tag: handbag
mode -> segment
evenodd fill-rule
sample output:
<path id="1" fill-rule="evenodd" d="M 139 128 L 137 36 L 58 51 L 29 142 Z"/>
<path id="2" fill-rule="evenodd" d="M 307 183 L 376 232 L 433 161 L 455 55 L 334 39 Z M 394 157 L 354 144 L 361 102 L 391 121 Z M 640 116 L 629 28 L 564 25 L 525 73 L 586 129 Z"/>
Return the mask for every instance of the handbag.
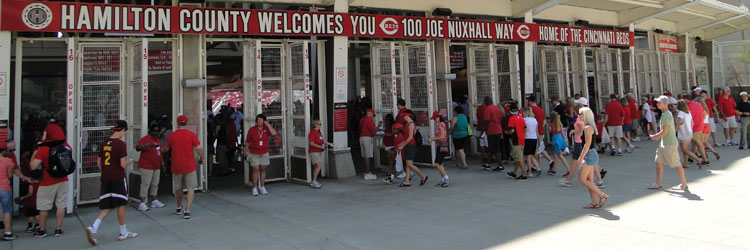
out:
<path id="1" fill-rule="evenodd" d="M 467 124 L 467 130 L 468 136 L 473 136 L 472 126 L 471 124 Z"/>
<path id="2" fill-rule="evenodd" d="M 403 166 L 402 155 L 400 151 L 398 153 L 397 151 L 396 157 L 395 168 L 397 173 L 399 172 L 403 172 L 404 170 Z"/>

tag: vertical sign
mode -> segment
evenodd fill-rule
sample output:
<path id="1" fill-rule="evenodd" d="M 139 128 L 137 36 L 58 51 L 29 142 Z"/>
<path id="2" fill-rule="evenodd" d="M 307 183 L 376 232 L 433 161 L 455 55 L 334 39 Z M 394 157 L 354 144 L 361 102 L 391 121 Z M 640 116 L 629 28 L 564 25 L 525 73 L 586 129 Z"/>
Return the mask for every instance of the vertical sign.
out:
<path id="1" fill-rule="evenodd" d="M 347 101 L 347 78 L 346 67 L 335 67 L 335 74 L 334 97 L 334 102 L 339 103 Z"/>
<path id="2" fill-rule="evenodd" d="M 261 61 L 261 41 L 256 39 L 256 44 L 255 48 L 256 52 L 255 59 L 256 60 L 255 64 L 256 70 L 255 68 L 256 78 L 256 113 L 261 115 L 263 106 L 262 100 L 263 100 L 262 82 Z"/>
<path id="3" fill-rule="evenodd" d="M 140 53 L 141 63 L 142 96 L 141 96 L 143 104 L 141 108 L 141 136 L 146 136 L 148 133 L 148 82 L 149 68 L 148 66 L 149 62 L 148 43 L 148 39 L 142 38 L 141 46 L 142 50 Z"/>
<path id="4" fill-rule="evenodd" d="M 515 56 L 516 72 L 517 72 L 516 76 L 516 80 L 517 84 L 516 83 L 517 91 L 517 96 L 514 98 L 519 100 L 522 96 L 521 85 L 521 74 L 524 73 L 520 71 L 520 68 L 518 52 L 518 45 L 512 45 L 514 46 Z"/>
<path id="5" fill-rule="evenodd" d="M 566 46 L 567 47 L 563 47 L 563 55 L 564 67 L 566 86 L 567 84 L 566 95 L 568 96 L 572 96 L 571 93 L 571 81 L 569 75 L 568 53 L 568 47 Z M 563 101 L 566 99 L 562 97 L 559 99 Z"/>
<path id="6" fill-rule="evenodd" d="M 397 102 L 398 97 L 396 69 L 396 62 L 395 64 L 396 54 L 395 44 L 394 42 L 390 42 L 389 47 L 390 45 L 390 52 L 391 57 L 390 58 L 391 76 L 392 82 L 391 86 L 392 94 L 392 101 L 393 113 L 394 117 L 396 116 L 398 111 Z"/>
<path id="7" fill-rule="evenodd" d="M 67 92 L 66 103 L 67 107 L 66 112 L 66 127 L 68 142 L 72 147 L 72 151 L 75 152 L 81 148 L 76 139 L 70 139 L 73 138 L 81 138 L 81 134 L 76 134 L 76 126 L 77 122 L 75 118 L 75 85 L 77 75 L 76 72 L 76 67 L 75 38 L 67 38 L 67 77 L 66 86 Z M 74 202 L 73 197 L 74 191 L 73 189 L 75 185 L 68 185 L 67 209 L 67 213 L 72 213 Z M 81 162 L 79 158 L 82 154 L 78 153 L 74 153 L 76 162 Z M 80 175 L 80 172 L 75 173 Z M 79 171 L 82 169 L 78 167 Z"/>
<path id="8" fill-rule="evenodd" d="M 428 94 L 428 111 L 429 109 L 428 115 L 432 115 L 435 109 L 434 105 L 435 99 L 434 100 L 433 83 L 434 81 L 433 76 L 432 61 L 433 63 L 432 57 L 432 53 L 430 43 L 425 43 L 425 55 L 427 76 Z M 435 124 L 434 120 L 430 119 L 430 133 L 431 137 L 435 137 L 435 128 L 436 124 Z M 435 143 L 432 143 L 431 148 L 431 159 L 435 159 L 436 155 L 436 150 Z"/>
<path id="9" fill-rule="evenodd" d="M 493 44 L 489 44 L 488 46 L 490 59 L 489 60 L 491 84 L 491 89 L 492 93 L 491 94 L 493 102 L 494 103 L 499 103 L 497 90 L 496 83 L 496 70 L 497 72 L 496 65 L 497 62 L 495 58 L 496 52 L 495 50 L 494 52 L 494 48 Z"/>

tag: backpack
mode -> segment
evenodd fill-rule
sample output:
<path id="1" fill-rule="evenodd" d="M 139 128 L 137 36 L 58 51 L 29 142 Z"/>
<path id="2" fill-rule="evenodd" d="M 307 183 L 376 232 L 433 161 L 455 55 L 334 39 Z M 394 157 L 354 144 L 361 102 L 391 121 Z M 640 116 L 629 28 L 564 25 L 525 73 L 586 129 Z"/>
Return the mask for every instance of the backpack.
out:
<path id="1" fill-rule="evenodd" d="M 420 129 L 416 129 L 415 135 L 414 136 L 415 144 L 418 146 L 422 146 L 423 144 L 423 139 L 422 135 L 419 130 Z"/>
<path id="2" fill-rule="evenodd" d="M 49 165 L 47 169 L 48 174 L 52 177 L 57 178 L 61 178 L 69 175 L 73 173 L 76 169 L 76 164 L 73 160 L 72 152 L 70 148 L 65 146 L 62 140 L 49 146 L 50 148 L 48 161 Z"/>

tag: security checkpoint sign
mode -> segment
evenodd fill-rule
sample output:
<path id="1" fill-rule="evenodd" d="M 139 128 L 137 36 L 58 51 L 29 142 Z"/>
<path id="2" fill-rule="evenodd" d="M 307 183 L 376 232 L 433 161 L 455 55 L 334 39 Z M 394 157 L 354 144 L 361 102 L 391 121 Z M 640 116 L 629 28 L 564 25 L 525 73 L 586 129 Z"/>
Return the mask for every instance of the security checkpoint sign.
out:
<path id="1" fill-rule="evenodd" d="M 9 0 L 2 0 L 2 12 L 0 16 L 0 31 L 74 32 L 127 33 L 146 33 L 247 35 L 294 36 L 330 36 L 425 39 L 534 42 L 622 46 L 634 46 L 634 33 L 622 30 L 610 30 L 528 23 L 469 20 L 347 13 L 242 9 L 199 8 L 193 7 L 108 4 L 61 2 L 44 2 Z"/>

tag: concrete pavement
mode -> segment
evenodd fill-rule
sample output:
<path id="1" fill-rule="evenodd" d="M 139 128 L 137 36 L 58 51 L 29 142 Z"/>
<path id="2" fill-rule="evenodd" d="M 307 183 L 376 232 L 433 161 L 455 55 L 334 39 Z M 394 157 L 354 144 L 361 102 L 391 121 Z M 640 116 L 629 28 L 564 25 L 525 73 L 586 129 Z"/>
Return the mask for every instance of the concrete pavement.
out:
<path id="1" fill-rule="evenodd" d="M 606 207 L 597 211 L 580 208 L 589 202 L 587 190 L 575 181 L 572 187 L 559 187 L 557 181 L 562 173 L 555 177 L 545 175 L 522 183 L 510 180 L 502 174 L 481 171 L 476 161 L 468 170 L 457 170 L 450 161 L 446 164 L 453 183 L 449 188 L 434 187 L 440 178 L 436 170 L 421 168 L 431 177 L 426 185 L 403 188 L 377 181 L 364 181 L 359 177 L 342 180 L 322 180 L 323 189 L 315 190 L 299 184 L 275 183 L 266 185 L 271 195 L 252 197 L 249 189 L 243 189 L 238 175 L 211 179 L 211 192 L 197 194 L 190 221 L 174 215 L 175 202 L 173 196 L 161 196 L 167 207 L 142 213 L 130 206 L 128 210 L 128 229 L 140 234 L 135 240 L 117 242 L 117 221 L 113 213 L 99 228 L 99 246 L 91 247 L 85 239 L 84 228 L 92 223 L 99 210 L 94 206 L 78 208 L 76 215 L 66 217 L 63 237 L 38 239 L 22 232 L 26 223 L 16 218 L 14 229 L 21 238 L 12 242 L 0 242 L 0 249 L 293 249 L 610 249 L 750 249 L 750 191 L 745 187 L 750 173 L 750 150 L 739 151 L 735 146 L 718 148 L 722 158 L 718 162 L 710 155 L 711 165 L 699 170 L 693 164 L 686 172 L 691 192 L 674 191 L 667 188 L 679 184 L 676 170 L 665 168 L 664 190 L 647 190 L 646 185 L 654 181 L 655 173 L 653 159 L 656 142 L 639 142 L 634 153 L 621 156 L 601 155 L 600 165 L 608 170 L 603 191 L 611 195 Z"/>

